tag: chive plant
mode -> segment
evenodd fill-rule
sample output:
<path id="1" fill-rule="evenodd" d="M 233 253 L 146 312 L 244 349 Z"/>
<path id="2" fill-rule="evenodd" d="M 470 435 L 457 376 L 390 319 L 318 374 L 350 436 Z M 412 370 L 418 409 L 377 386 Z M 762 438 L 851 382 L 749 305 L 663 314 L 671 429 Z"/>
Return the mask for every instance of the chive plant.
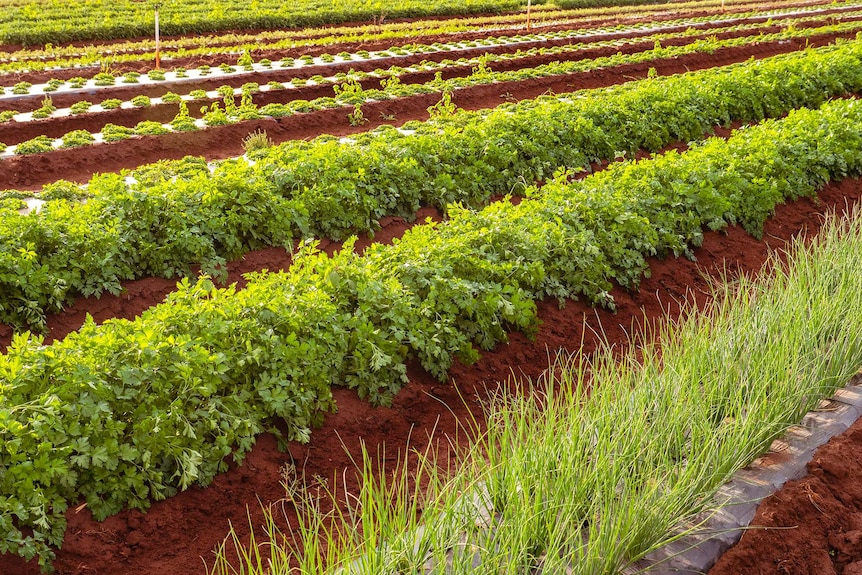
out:
<path id="1" fill-rule="evenodd" d="M 772 442 L 862 367 L 862 259 L 862 220 L 856 211 L 848 218 L 831 217 L 811 243 L 797 239 L 788 247 L 785 258 L 773 257 L 762 275 L 726 278 L 714 284 L 712 302 L 703 310 L 685 305 L 680 317 L 635 335 L 623 351 L 606 344 L 589 357 L 576 353 L 556 358 L 542 379 L 530 384 L 531 393 L 492 392 L 484 424 L 463 422 L 477 440 L 461 454 L 461 465 L 455 474 L 433 464 L 435 452 L 429 450 L 411 470 L 402 458 L 397 473 L 383 474 L 364 448 L 357 466 L 364 484 L 360 494 L 327 514 L 321 513 L 320 495 L 293 488 L 288 503 L 300 511 L 299 529 L 285 538 L 271 509 L 264 527 L 272 545 L 280 573 L 394 574 L 399 573 L 527 573 L 539 567 L 544 573 L 614 573 L 680 535 L 680 528 L 697 513 L 719 508 L 712 496 L 724 481 L 767 449 Z M 270 566 L 257 546 L 245 547 L 234 532 L 229 539 L 243 558 L 240 565 L 228 561 L 225 547 L 220 548 L 212 574 L 264 574 Z"/>

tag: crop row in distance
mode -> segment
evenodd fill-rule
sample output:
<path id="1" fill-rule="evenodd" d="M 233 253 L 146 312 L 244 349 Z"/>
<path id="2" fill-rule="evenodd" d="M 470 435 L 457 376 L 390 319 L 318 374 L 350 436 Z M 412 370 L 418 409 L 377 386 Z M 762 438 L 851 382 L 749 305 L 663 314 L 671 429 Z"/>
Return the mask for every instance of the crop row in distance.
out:
<path id="1" fill-rule="evenodd" d="M 587 167 L 591 161 L 613 158 L 619 151 L 656 150 L 671 142 L 697 140 L 714 125 L 780 115 L 797 106 L 820 104 L 828 95 L 841 96 L 862 89 L 862 40 L 678 76 L 658 78 L 577 94 L 565 99 L 550 97 L 503 106 L 492 112 L 463 113 L 405 127 L 416 130 L 407 134 L 391 128 L 340 142 L 337 138 L 321 137 L 309 142 L 288 142 L 257 155 L 253 164 L 239 159 L 219 164 L 212 172 L 204 161 L 156 165 L 133 172 L 134 185 L 119 175 L 105 174 L 92 178 L 85 193 L 77 185 L 60 184 L 46 188 L 48 202 L 39 213 L 22 216 L 16 194 L 6 194 L 4 219 L 0 220 L 1 284 L 0 316 L 5 323 L 37 329 L 44 325 L 45 313 L 60 309 L 74 294 L 97 295 L 104 291 L 118 291 L 121 280 L 150 275 L 168 277 L 189 272 L 189 263 L 198 263 L 214 274 L 224 262 L 258 246 L 289 244 L 295 236 L 340 238 L 373 229 L 384 214 L 411 217 L 422 202 L 444 207 L 453 202 L 479 207 L 492 195 L 524 190 L 514 184 L 545 180 L 559 167 Z M 76 199 L 84 194 L 88 202 L 79 206 Z M 165 246 L 162 237 L 177 238 Z"/>
<path id="2" fill-rule="evenodd" d="M 789 17 L 826 12 L 833 14 L 843 12 L 856 6 L 852 4 L 837 7 L 820 5 L 783 8 L 770 7 L 731 14 L 718 14 L 665 19 L 660 22 L 606 25 L 586 28 L 579 26 L 576 19 L 565 24 L 569 31 L 561 34 L 593 36 L 604 33 L 617 35 L 621 34 L 646 32 L 653 27 L 662 28 L 688 26 L 709 28 L 724 22 L 730 23 L 756 18 L 768 19 L 777 24 Z M 29 71 L 100 66 L 121 69 L 124 63 L 146 60 L 152 61 L 154 57 L 153 46 L 146 53 L 116 54 L 106 57 L 106 48 L 99 46 L 98 50 L 82 55 L 62 56 L 63 50 L 52 48 L 51 56 L 46 55 L 44 51 L 19 53 L 0 59 L 0 72 L 24 73 Z M 222 64 L 227 65 L 245 53 L 271 53 L 277 51 L 285 51 L 294 60 L 287 64 L 281 60 L 283 66 L 304 62 L 296 53 L 303 44 L 292 38 L 282 41 L 250 42 L 225 46 L 217 49 L 209 47 L 184 47 L 175 51 L 162 49 L 162 60 L 168 67 L 175 58 L 184 59 L 222 54 L 225 60 Z M 321 53 L 316 57 L 323 62 L 334 62 L 348 59 L 358 61 L 374 57 L 360 51 L 353 54 L 343 51 L 336 54 Z M 465 44 L 492 46 L 500 41 L 497 30 L 495 35 L 483 34 L 479 37 L 468 38 L 452 44 L 456 47 Z M 407 47 L 418 48 L 421 53 L 428 53 L 428 49 L 415 42 L 406 47 L 394 45 L 386 51 L 402 55 Z M 539 34 L 523 30 L 515 37 L 522 41 L 530 39 L 539 40 L 551 33 Z M 73 84 L 81 84 L 80 78 L 69 78 Z M 386 34 L 385 41 L 395 40 L 392 34 Z M 361 39 L 364 44 L 372 40 L 364 35 Z M 564 23 L 555 21 L 553 28 L 558 28 Z M 57 81 L 46 86 L 50 90 L 54 88 Z M 451 30 L 442 32 L 451 35 Z"/>
<path id="3" fill-rule="evenodd" d="M 764 28 L 774 27 L 771 19 L 751 23 L 719 25 L 706 32 L 683 21 L 670 26 L 674 31 L 665 33 L 666 26 L 643 30 L 644 34 L 603 40 L 603 33 L 583 37 L 580 30 L 538 35 L 488 38 L 478 42 L 441 43 L 392 47 L 385 51 L 342 53 L 338 55 L 342 65 L 332 67 L 342 71 L 332 76 L 316 75 L 308 77 L 300 72 L 302 67 L 311 64 L 326 65 L 326 55 L 301 59 L 288 58 L 276 63 L 266 60 L 255 64 L 247 53 L 240 57 L 234 66 L 224 63 L 219 66 L 169 72 L 152 70 L 146 75 L 134 71 L 117 76 L 105 71 L 92 78 L 77 77 L 66 81 L 54 80 L 36 86 L 22 81 L 14 86 L 0 87 L 0 102 L 4 92 L 20 95 L 43 92 L 49 95 L 36 110 L 38 97 L 13 99 L 21 102 L 25 111 L 7 110 L 0 113 L 0 123 L 9 121 L 22 122 L 59 116 L 135 106 L 139 107 L 179 101 L 174 92 L 165 93 L 170 99 L 140 95 L 129 96 L 127 102 L 109 98 L 110 106 L 91 103 L 85 108 L 83 100 L 74 104 L 68 109 L 55 109 L 50 94 L 84 93 L 91 97 L 100 92 L 111 92 L 118 81 L 126 85 L 142 83 L 150 95 L 155 85 L 170 85 L 180 91 L 179 98 L 188 101 L 213 97 L 211 92 L 200 88 L 203 79 L 209 86 L 219 81 L 227 82 L 218 89 L 220 96 L 224 86 L 238 86 L 251 72 L 280 78 L 267 84 L 269 90 L 320 84 L 335 84 L 348 78 L 362 81 L 369 78 L 388 79 L 410 73 L 439 70 L 445 72 L 451 68 L 472 68 L 486 71 L 499 62 L 511 69 L 518 60 L 538 56 L 560 56 L 573 60 L 581 52 L 605 48 L 622 48 L 628 45 L 649 44 L 659 46 L 665 43 L 678 44 L 683 38 L 717 40 L 717 35 L 746 33 L 752 37 Z M 828 20 L 830 27 L 842 22 L 849 31 L 854 29 L 852 22 L 862 13 L 855 8 L 839 17 L 820 15 L 795 17 L 780 21 L 788 37 L 794 37 L 797 27 L 817 28 Z M 344 71 L 344 61 L 386 59 L 416 54 L 429 57 L 416 64 L 393 65 L 386 69 Z M 475 52 L 475 46 L 492 47 L 508 47 L 506 52 L 492 52 L 456 59 L 439 57 L 445 54 L 456 56 L 459 51 Z M 295 69 L 300 75 L 284 79 L 285 69 Z M 183 89 L 184 85 L 197 86 L 195 90 Z M 236 96 L 241 94 L 240 88 L 234 88 Z M 578 40 L 573 43 L 564 43 L 567 39 Z"/>
<path id="4" fill-rule="evenodd" d="M 335 6 L 325 6 L 306 0 L 291 4 L 290 9 L 274 0 L 264 0 L 249 8 L 226 3 L 222 0 L 177 1 L 169 0 L 160 4 L 160 20 L 164 35 L 215 32 L 223 30 L 292 28 L 348 22 L 381 22 L 387 19 L 422 16 L 459 15 L 523 10 L 527 4 L 521 0 L 440 0 L 430 3 L 413 0 L 385 1 L 373 7 L 357 0 L 347 0 Z M 111 3 L 99 11 L 79 0 L 64 3 L 62 7 L 40 0 L 26 0 L 22 3 L 6 5 L 0 20 L 0 43 L 29 45 L 148 36 L 152 32 L 153 4 L 125 0 Z M 555 0 L 552 4 L 537 0 L 535 4 L 538 11 L 543 4 L 560 8 L 586 8 L 600 6 L 649 4 L 642 0 Z"/>
<path id="5" fill-rule="evenodd" d="M 225 95 L 223 108 L 214 103 L 201 111 L 203 119 L 196 119 L 190 114 L 186 101 L 181 100 L 178 115 L 167 124 L 143 120 L 134 128 L 108 124 L 102 133 L 94 134 L 76 130 L 55 139 L 42 135 L 13 146 L 0 142 L 0 161 L 4 156 L 44 153 L 61 148 L 78 147 L 130 138 L 134 136 L 166 134 L 170 132 L 185 132 L 265 117 L 283 117 L 297 113 L 353 105 L 353 111 L 346 115 L 346 121 L 353 125 L 361 125 L 366 121 L 361 104 L 371 100 L 383 100 L 420 94 L 441 93 L 445 101 L 447 94 L 455 90 L 476 85 L 561 75 L 616 66 L 629 63 L 661 60 L 694 53 L 712 53 L 723 48 L 780 41 L 792 38 L 811 38 L 826 34 L 853 34 L 862 28 L 862 22 L 853 22 L 799 30 L 791 29 L 776 33 L 730 38 L 726 40 L 699 39 L 687 44 L 662 47 L 657 40 L 653 49 L 631 54 L 621 54 L 589 60 L 562 61 L 509 71 L 495 72 L 481 62 L 471 75 L 444 80 L 439 69 L 433 80 L 424 84 L 401 85 L 397 76 L 385 79 L 381 90 L 363 90 L 358 82 L 350 81 L 334 85 L 336 97 L 323 97 L 313 101 L 295 100 L 287 104 L 270 103 L 259 109 L 253 102 L 252 89 L 242 90 L 242 103 L 237 107 L 233 94 Z"/>

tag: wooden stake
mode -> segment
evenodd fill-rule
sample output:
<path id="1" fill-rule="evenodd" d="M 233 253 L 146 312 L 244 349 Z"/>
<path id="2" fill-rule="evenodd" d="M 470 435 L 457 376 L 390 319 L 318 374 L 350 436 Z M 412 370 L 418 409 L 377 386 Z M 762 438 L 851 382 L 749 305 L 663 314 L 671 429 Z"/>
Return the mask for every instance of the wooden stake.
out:
<path id="1" fill-rule="evenodd" d="M 526 28 L 528 32 L 531 30 L 531 23 L 530 19 L 531 5 L 531 0 L 528 0 L 527 7 L 527 9 Z"/>
<path id="2" fill-rule="evenodd" d="M 159 10 L 160 4 L 157 3 L 155 6 L 155 69 L 158 70 L 160 69 L 160 35 L 159 14 Z"/>

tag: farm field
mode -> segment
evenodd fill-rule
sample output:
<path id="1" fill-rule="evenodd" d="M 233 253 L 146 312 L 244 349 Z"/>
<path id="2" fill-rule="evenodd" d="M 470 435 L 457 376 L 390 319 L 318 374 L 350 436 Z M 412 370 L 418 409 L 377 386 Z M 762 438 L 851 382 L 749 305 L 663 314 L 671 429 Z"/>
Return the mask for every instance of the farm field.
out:
<path id="1" fill-rule="evenodd" d="M 857 205 L 862 193 L 862 2 L 681 2 L 670 4 L 581 7 L 580 2 L 533 5 L 529 22 L 521 2 L 401 3 L 373 8 L 347 3 L 337 14 L 311 7 L 301 19 L 260 1 L 257 12 L 224 15 L 216 2 L 165 3 L 161 68 L 153 67 L 154 43 L 141 37 L 151 16 L 139 3 L 121 3 L 94 19 L 96 4 L 76 2 L 67 23 L 58 17 L 62 2 L 0 0 L 0 349 L 0 573 L 31 575 L 52 566 L 58 574 L 207 574 L 232 525 L 241 540 L 263 521 L 260 505 L 284 507 L 288 518 L 282 528 L 296 537 L 298 516 L 284 501 L 287 487 L 304 478 L 312 488 L 358 490 L 352 462 L 363 447 L 422 451 L 439 441 L 445 461 L 464 422 L 479 417 L 499 381 L 516 388 L 542 376 L 558 352 L 592 357 L 603 341 L 624 349 L 645 324 L 678 316 L 683 299 L 707 307 L 710 287 L 723 271 L 757 275 L 768 256 L 798 236 L 814 238 L 825 214 Z M 862 558 L 839 539 L 860 526 L 841 524 L 823 545 L 835 574 Z M 781 558 L 764 555 L 756 548 L 726 556 L 731 572 L 763 556 L 765 572 L 780 572 Z M 844 514 L 857 514 L 862 500 L 848 495 Z M 838 441 L 855 444 L 856 430 Z"/>

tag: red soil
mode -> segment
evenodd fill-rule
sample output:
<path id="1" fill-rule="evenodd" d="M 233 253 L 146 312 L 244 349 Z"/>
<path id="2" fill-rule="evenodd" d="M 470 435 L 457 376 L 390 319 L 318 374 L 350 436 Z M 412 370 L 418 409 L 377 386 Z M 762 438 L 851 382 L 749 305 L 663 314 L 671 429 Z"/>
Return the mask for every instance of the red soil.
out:
<path id="1" fill-rule="evenodd" d="M 61 178 L 84 183 L 95 173 L 132 168 L 161 159 L 179 159 L 189 154 L 203 155 L 210 160 L 242 155 L 242 138 L 260 128 L 275 142 L 313 137 L 322 133 L 345 135 L 367 130 L 387 122 L 386 118 L 396 117 L 394 124 L 400 125 L 407 121 L 428 119 L 427 108 L 439 100 L 439 94 L 428 94 L 394 100 L 368 103 L 363 106 L 363 114 L 369 121 L 362 126 L 352 127 L 347 120 L 348 108 L 326 110 L 276 119 L 261 119 L 199 131 L 135 138 L 109 144 L 94 145 L 26 156 L 17 156 L 0 161 L 0 189 L 39 189 L 41 185 Z M 711 54 L 697 53 L 666 60 L 625 65 L 588 72 L 483 85 L 457 90 L 453 95 L 453 102 L 460 107 L 473 110 L 494 107 L 505 99 L 533 98 L 549 91 L 563 93 L 575 90 L 603 87 L 645 77 L 650 68 L 656 68 L 659 75 L 667 75 L 725 65 L 746 60 L 752 57 L 759 58 L 827 44 L 842 35 L 826 35 L 809 40 L 786 41 L 720 49 Z M 521 66 L 531 66 L 541 62 L 543 56 L 519 60 Z M 94 117 L 92 129 L 98 132 L 102 122 Z"/>
<path id="2" fill-rule="evenodd" d="M 862 484 L 859 480 L 859 470 L 862 465 L 862 418 L 847 431 L 820 448 L 807 466 L 808 475 L 797 481 L 790 481 L 780 490 L 762 502 L 751 524 L 754 528 L 745 532 L 738 544 L 726 552 L 709 574 L 720 575 L 756 574 L 763 575 L 862 575 Z"/>
<path id="3" fill-rule="evenodd" d="M 501 22 L 490 30 L 472 30 L 442 34 L 423 34 L 420 29 L 412 36 L 396 39 L 368 40 L 353 42 L 343 42 L 321 46 L 302 46 L 301 38 L 297 36 L 299 46 L 287 49 L 266 49 L 267 39 L 256 43 L 263 45 L 251 53 L 256 62 L 266 57 L 275 61 L 287 56 L 333 54 L 343 51 L 354 52 L 360 50 L 385 50 L 395 45 L 409 42 L 429 45 L 439 41 L 443 42 L 522 34 L 526 32 L 524 14 L 513 14 L 509 22 Z M 681 9 L 677 6 L 663 6 L 645 7 L 646 11 L 627 14 L 612 14 L 568 18 L 564 22 L 553 24 L 544 24 L 548 16 L 540 11 L 533 14 L 533 31 L 546 32 L 579 28 L 587 30 L 612 25 L 656 22 L 716 15 L 716 7 L 706 7 Z M 828 4 L 826 0 L 782 2 L 730 4 L 722 12 L 729 16 L 754 10 L 765 11 L 776 9 L 784 10 Z M 223 53 L 203 56 L 163 59 L 163 65 L 167 68 L 182 67 L 186 68 L 225 63 L 232 57 Z M 16 73 L 16 81 L 24 80 L 34 84 L 45 82 L 53 78 L 65 80 L 87 74 L 80 69 Z M 111 69 L 116 72 L 136 71 L 145 72 L 153 68 L 153 61 L 143 61 L 114 64 Z M 309 29 L 308 38 L 316 38 L 332 36 L 327 28 Z M 194 37 L 194 35 L 162 37 L 164 50 L 170 50 L 172 39 Z M 207 44 L 213 48 L 229 48 L 237 44 L 229 39 L 222 43 Z M 0 51 L 11 52 L 24 49 L 22 45 L 0 45 Z M 218 35 L 230 38 L 231 33 L 247 36 L 249 30 L 222 31 Z M 386 23 L 419 21 L 428 23 L 428 18 L 389 20 Z M 113 43 L 123 43 L 130 40 L 121 39 L 113 41 L 100 41 L 100 45 L 108 46 Z M 843 7 L 839 6 L 822 12 L 828 14 L 840 12 Z M 90 46 L 92 42 L 71 42 L 67 45 Z M 463 17 L 458 16 L 453 18 L 438 17 L 433 20 L 439 22 Z M 722 24 L 704 23 L 701 27 L 708 29 Z M 779 21 L 785 16 L 775 15 L 772 20 Z M 611 37 L 627 37 L 626 32 Z M 90 66 L 89 70 L 98 71 L 98 66 Z M 359 23 L 355 26 L 367 26 L 367 23 Z M 484 16 L 499 16 L 493 13 Z M 482 17 L 477 13 L 471 17 Z M 144 50 L 135 50 L 138 54 Z"/>
<path id="4" fill-rule="evenodd" d="M 388 408 L 373 408 L 346 389 L 335 389 L 339 410 L 314 431 L 309 445 L 290 444 L 286 453 L 278 451 L 273 435 L 263 434 L 243 465 L 217 477 L 208 488 L 193 488 L 166 501 L 154 503 L 149 512 L 127 511 L 98 524 L 86 508 L 72 507 L 67 513 L 69 525 L 64 546 L 58 551 L 55 565 L 60 575 L 152 575 L 205 574 L 202 558 L 212 565 L 212 551 L 223 539 L 231 522 L 244 538 L 248 533 L 247 508 L 255 524 L 261 524 L 260 504 L 276 503 L 286 496 L 281 484 L 283 467 L 294 462 L 310 478 L 348 477 L 349 488 L 355 488 L 348 452 L 356 455 L 363 440 L 372 452 L 385 442 L 389 454 L 403 448 L 409 435 L 412 448 L 421 449 L 429 442 L 428 435 L 456 437 L 459 419 L 478 412 L 486 389 L 514 373 L 535 379 L 547 368 L 548 358 L 560 351 L 590 353 L 597 345 L 596 333 L 603 333 L 610 342 L 624 346 L 633 328 L 645 319 L 656 320 L 665 312 L 675 315 L 682 300 L 693 296 L 702 304 L 707 298 L 709 277 L 716 277 L 722 268 L 756 273 L 772 250 L 781 248 L 794 234 L 816 232 L 822 214 L 862 199 L 862 180 L 852 179 L 825 187 L 818 202 L 803 200 L 777 208 L 775 217 L 767 223 L 763 242 L 755 240 L 736 227 L 705 235 L 704 245 L 695 251 L 697 262 L 684 259 L 651 260 L 651 274 L 636 293 L 615 289 L 616 313 L 591 308 L 580 302 L 569 302 L 561 309 L 554 300 L 538 303 L 543 326 L 534 341 L 517 332 L 473 366 L 455 365 L 447 382 L 442 384 L 414 365 L 409 368 L 410 382 Z M 862 447 L 862 430 L 856 429 L 835 451 L 849 469 L 816 456 L 810 486 L 797 492 L 803 507 L 814 508 L 813 533 L 797 529 L 772 532 L 784 540 L 765 542 L 777 552 L 772 573 L 831 573 L 818 567 L 794 567 L 802 542 L 785 546 L 797 533 L 812 541 L 826 541 L 845 565 L 860 558 L 849 559 L 850 548 L 861 539 L 862 519 L 858 509 L 862 491 L 855 485 L 833 491 L 847 507 L 839 509 L 818 481 L 839 476 L 852 482 L 852 469 L 860 461 L 847 453 L 852 442 Z M 134 317 L 173 289 L 174 281 L 149 278 L 125 284 L 122 296 L 79 300 L 66 312 L 49 317 L 50 337 L 61 338 L 79 326 L 86 312 L 99 321 L 112 317 Z M 26 187 L 61 177 L 82 180 L 94 169 L 111 170 L 127 167 L 110 146 L 96 146 L 80 151 L 55 152 L 16 167 L 17 176 Z M 458 105 L 469 108 L 488 107 L 510 92 L 529 98 L 551 88 L 556 91 L 613 84 L 626 76 L 646 76 L 647 65 L 622 72 L 617 69 L 558 80 L 557 86 L 531 81 L 501 88 L 491 87 L 456 95 Z M 230 132 L 182 134 L 173 139 L 142 139 L 131 142 L 128 156 L 173 157 L 213 150 L 216 157 L 237 154 L 236 147 L 223 144 Z M 349 133 L 341 109 L 330 113 L 294 117 L 289 129 L 278 122 L 251 122 L 235 133 L 236 139 L 260 126 L 276 138 L 275 127 L 283 138 L 312 136 L 322 132 Z M 665 62 L 655 66 L 664 74 L 718 65 L 786 51 L 783 46 L 770 45 Z M 282 249 L 270 249 L 252 253 L 229 267 L 232 282 L 244 271 L 287 268 L 291 257 Z M 437 99 L 389 102 L 378 112 L 397 113 L 399 122 L 422 117 L 426 107 Z M 0 557 L 0 573 L 7 575 L 36 575 L 36 565 L 8 555 Z M 394 217 L 385 222 L 373 241 L 387 241 L 400 235 L 409 224 Z M 783 525 L 795 525 L 803 511 L 773 511 Z M 750 573 L 751 551 L 732 572 Z M 0 325 L 0 346 L 8 342 L 9 330 Z M 834 536 L 823 536 L 825 527 L 834 526 Z M 814 502 L 829 515 L 819 517 Z M 420 216 L 437 214 L 428 208 Z M 757 547 L 756 555 L 770 556 Z M 754 521 L 764 521 L 763 512 Z"/>
<path id="5" fill-rule="evenodd" d="M 767 223 L 764 241 L 757 241 L 735 226 L 720 233 L 706 233 L 704 245 L 695 251 L 697 262 L 681 259 L 652 260 L 652 274 L 635 294 L 616 289 L 617 313 L 593 309 L 580 302 L 568 302 L 562 309 L 552 300 L 538 304 L 543 325 L 535 341 L 513 332 L 509 342 L 484 355 L 476 365 L 453 367 L 450 381 L 442 384 L 414 366 L 409 369 L 410 382 L 396 398 L 391 408 L 372 408 L 349 390 L 336 389 L 339 412 L 328 416 L 322 428 L 314 431 L 309 445 L 291 444 L 287 453 L 278 452 L 274 436 L 263 434 L 243 465 L 217 477 L 210 487 L 191 489 L 166 501 L 154 503 L 149 512 L 127 511 L 100 523 L 93 521 L 86 509 L 71 508 L 67 514 L 69 527 L 63 549 L 59 551 L 56 566 L 60 575 L 165 575 L 205 573 L 200 556 L 212 563 L 212 551 L 225 535 L 230 521 L 244 537 L 247 533 L 247 507 L 256 525 L 261 521 L 258 500 L 268 505 L 284 498 L 281 470 L 293 461 L 310 477 L 331 478 L 352 473 L 348 452 L 357 454 L 361 440 L 373 451 L 386 441 L 388 452 L 393 454 L 412 435 L 412 447 L 421 449 L 428 441 L 426 435 L 436 428 L 437 435 L 455 437 L 458 430 L 457 419 L 477 412 L 486 387 L 515 374 L 536 378 L 546 369 L 548 356 L 563 351 L 590 353 L 596 347 L 596 332 L 603 332 L 612 343 L 626 344 L 631 327 L 646 319 L 659 319 L 663 312 L 677 313 L 679 302 L 692 295 L 705 302 L 708 278 L 724 268 L 746 272 L 758 271 L 771 249 L 780 249 L 788 239 L 801 232 L 812 233 L 818 228 L 821 214 L 862 198 L 862 180 L 852 179 L 828 186 L 820 195 L 820 203 L 804 200 L 777 207 L 776 216 Z M 153 279 L 132 283 L 126 295 L 111 303 L 122 315 L 132 315 L 157 302 L 170 286 Z M 234 268 L 234 272 L 249 266 L 278 269 L 288 264 L 284 253 L 275 249 L 252 254 Z M 0 572 L 11 575 L 36 575 L 37 567 L 12 556 L 0 557 Z M 77 314 L 88 308 L 102 315 L 115 315 L 111 309 L 103 310 L 84 299 L 75 306 Z M 377 240 L 385 240 L 406 224 L 393 222 Z M 58 337 L 64 330 L 56 317 L 50 319 Z M 787 530 L 778 535 L 787 539 Z M 803 492 L 803 503 L 810 501 Z"/>

